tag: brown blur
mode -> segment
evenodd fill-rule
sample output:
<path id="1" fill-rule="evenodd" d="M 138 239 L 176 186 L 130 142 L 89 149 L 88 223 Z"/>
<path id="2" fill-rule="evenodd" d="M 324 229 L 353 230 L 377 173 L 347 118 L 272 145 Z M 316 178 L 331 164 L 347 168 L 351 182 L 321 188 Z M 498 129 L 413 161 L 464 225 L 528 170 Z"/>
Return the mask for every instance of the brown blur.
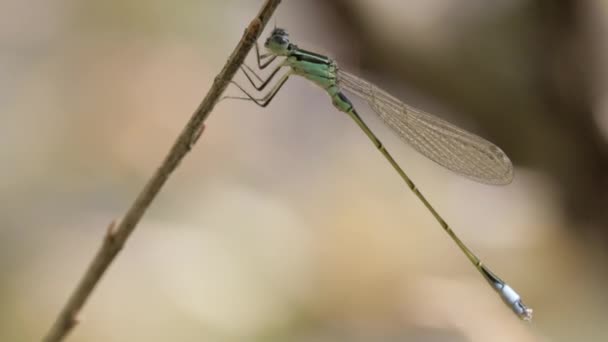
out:
<path id="1" fill-rule="evenodd" d="M 605 294 L 608 235 L 608 42 L 608 5 L 604 1 L 546 0 L 452 1 L 346 0 L 283 1 L 274 18 L 300 47 L 334 57 L 342 67 L 372 81 L 408 103 L 435 114 L 493 141 L 510 156 L 516 167 L 515 182 L 503 188 L 477 184 L 440 168 L 401 143 L 361 101 L 353 100 L 360 112 L 421 190 L 465 242 L 535 310 L 532 323 L 521 322 L 510 312 L 353 122 L 333 108 L 325 92 L 295 77 L 265 110 L 243 101 L 224 101 L 212 112 L 201 140 L 166 185 L 86 305 L 68 341 L 309 341 L 605 341 L 608 337 L 608 298 Z M 0 0 L 0 341 L 37 341 L 43 336 L 99 247 L 108 223 L 123 214 L 153 172 L 204 95 L 260 4 L 260 0 L 142 1 Z"/>

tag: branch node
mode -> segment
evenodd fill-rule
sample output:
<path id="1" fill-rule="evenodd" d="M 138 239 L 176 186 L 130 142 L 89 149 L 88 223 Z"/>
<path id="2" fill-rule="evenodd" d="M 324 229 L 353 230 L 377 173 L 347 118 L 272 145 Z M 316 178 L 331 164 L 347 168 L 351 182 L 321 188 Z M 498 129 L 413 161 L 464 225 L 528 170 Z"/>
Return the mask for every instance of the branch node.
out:
<path id="1" fill-rule="evenodd" d="M 78 313 L 75 313 L 73 317 L 68 321 L 68 325 L 69 325 L 68 329 L 72 329 L 74 326 L 78 325 L 81 321 L 81 320 Z"/>
<path id="2" fill-rule="evenodd" d="M 117 232 L 116 227 L 117 227 L 116 220 L 112 220 L 108 226 L 106 230 L 106 235 L 105 237 L 106 241 L 110 242 L 110 243 L 114 242 L 116 235 Z"/>
<path id="3" fill-rule="evenodd" d="M 261 19 L 258 17 L 253 20 L 252 21 L 246 29 L 244 33 L 244 39 L 249 43 L 253 44 L 256 42 L 257 38 L 257 34 L 260 30 L 262 25 L 263 25 Z"/>

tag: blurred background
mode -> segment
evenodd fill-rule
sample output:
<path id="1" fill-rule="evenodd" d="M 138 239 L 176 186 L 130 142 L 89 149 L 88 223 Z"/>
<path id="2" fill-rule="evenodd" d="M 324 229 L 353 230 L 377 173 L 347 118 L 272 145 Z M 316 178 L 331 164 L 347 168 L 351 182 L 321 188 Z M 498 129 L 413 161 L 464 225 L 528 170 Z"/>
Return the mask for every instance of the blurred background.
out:
<path id="1" fill-rule="evenodd" d="M 608 5 L 605 1 L 545 0 L 412 0 L 284 0 L 272 20 L 288 30 L 298 46 L 335 57 L 343 68 L 365 77 L 408 103 L 435 114 L 497 143 L 516 165 L 515 182 L 502 188 L 477 184 L 442 169 L 401 143 L 360 100 L 354 104 L 430 201 L 481 259 L 518 291 L 536 314 L 531 324 L 520 322 L 504 305 L 353 122 L 332 107 L 326 94 L 302 79 L 293 78 L 266 110 L 244 102 L 224 101 L 217 106 L 199 143 L 171 178 L 87 304 L 69 341 L 543 341 L 605 341 L 608 337 L 608 299 L 605 293 L 608 234 L 608 72 Z M 44 335 L 100 245 L 108 223 L 123 214 L 158 165 L 210 85 L 263 1 L 4 0 L 0 1 L 0 341 L 36 341 Z"/>

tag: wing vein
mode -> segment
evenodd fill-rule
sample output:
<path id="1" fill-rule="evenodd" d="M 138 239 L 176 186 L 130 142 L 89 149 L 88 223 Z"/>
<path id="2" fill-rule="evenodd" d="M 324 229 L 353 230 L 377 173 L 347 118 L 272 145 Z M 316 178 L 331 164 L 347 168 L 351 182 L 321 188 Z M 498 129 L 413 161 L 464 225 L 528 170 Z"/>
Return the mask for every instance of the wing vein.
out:
<path id="1" fill-rule="evenodd" d="M 476 135 L 455 126 L 442 119 L 410 106 L 406 104 L 374 85 L 358 77 L 339 69 L 338 74 L 338 85 L 343 89 L 365 100 L 376 114 L 382 119 L 384 123 L 406 143 L 423 155 L 444 167 L 456 173 L 482 183 L 499 185 L 511 183 L 513 177 L 513 167 L 511 161 L 501 149 L 492 143 Z"/>

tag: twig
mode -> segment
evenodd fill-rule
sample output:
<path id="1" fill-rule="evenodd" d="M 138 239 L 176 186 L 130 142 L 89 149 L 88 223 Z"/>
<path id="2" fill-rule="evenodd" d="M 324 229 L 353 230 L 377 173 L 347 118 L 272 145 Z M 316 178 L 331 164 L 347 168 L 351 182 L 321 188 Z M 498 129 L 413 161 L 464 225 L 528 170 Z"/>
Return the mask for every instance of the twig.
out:
<path id="1" fill-rule="evenodd" d="M 228 81 L 232 79 L 277 7 L 282 0 L 266 0 L 259 13 L 252 21 L 222 70 L 215 79 L 211 88 L 177 139 L 161 165 L 145 186 L 123 218 L 118 224 L 112 222 L 108 228 L 102 245 L 49 331 L 43 341 L 48 342 L 62 341 L 78 321 L 78 314 L 82 308 L 101 278 L 134 230 L 149 206 L 169 177 L 196 142 L 204 128 L 204 122 L 227 87 Z"/>

